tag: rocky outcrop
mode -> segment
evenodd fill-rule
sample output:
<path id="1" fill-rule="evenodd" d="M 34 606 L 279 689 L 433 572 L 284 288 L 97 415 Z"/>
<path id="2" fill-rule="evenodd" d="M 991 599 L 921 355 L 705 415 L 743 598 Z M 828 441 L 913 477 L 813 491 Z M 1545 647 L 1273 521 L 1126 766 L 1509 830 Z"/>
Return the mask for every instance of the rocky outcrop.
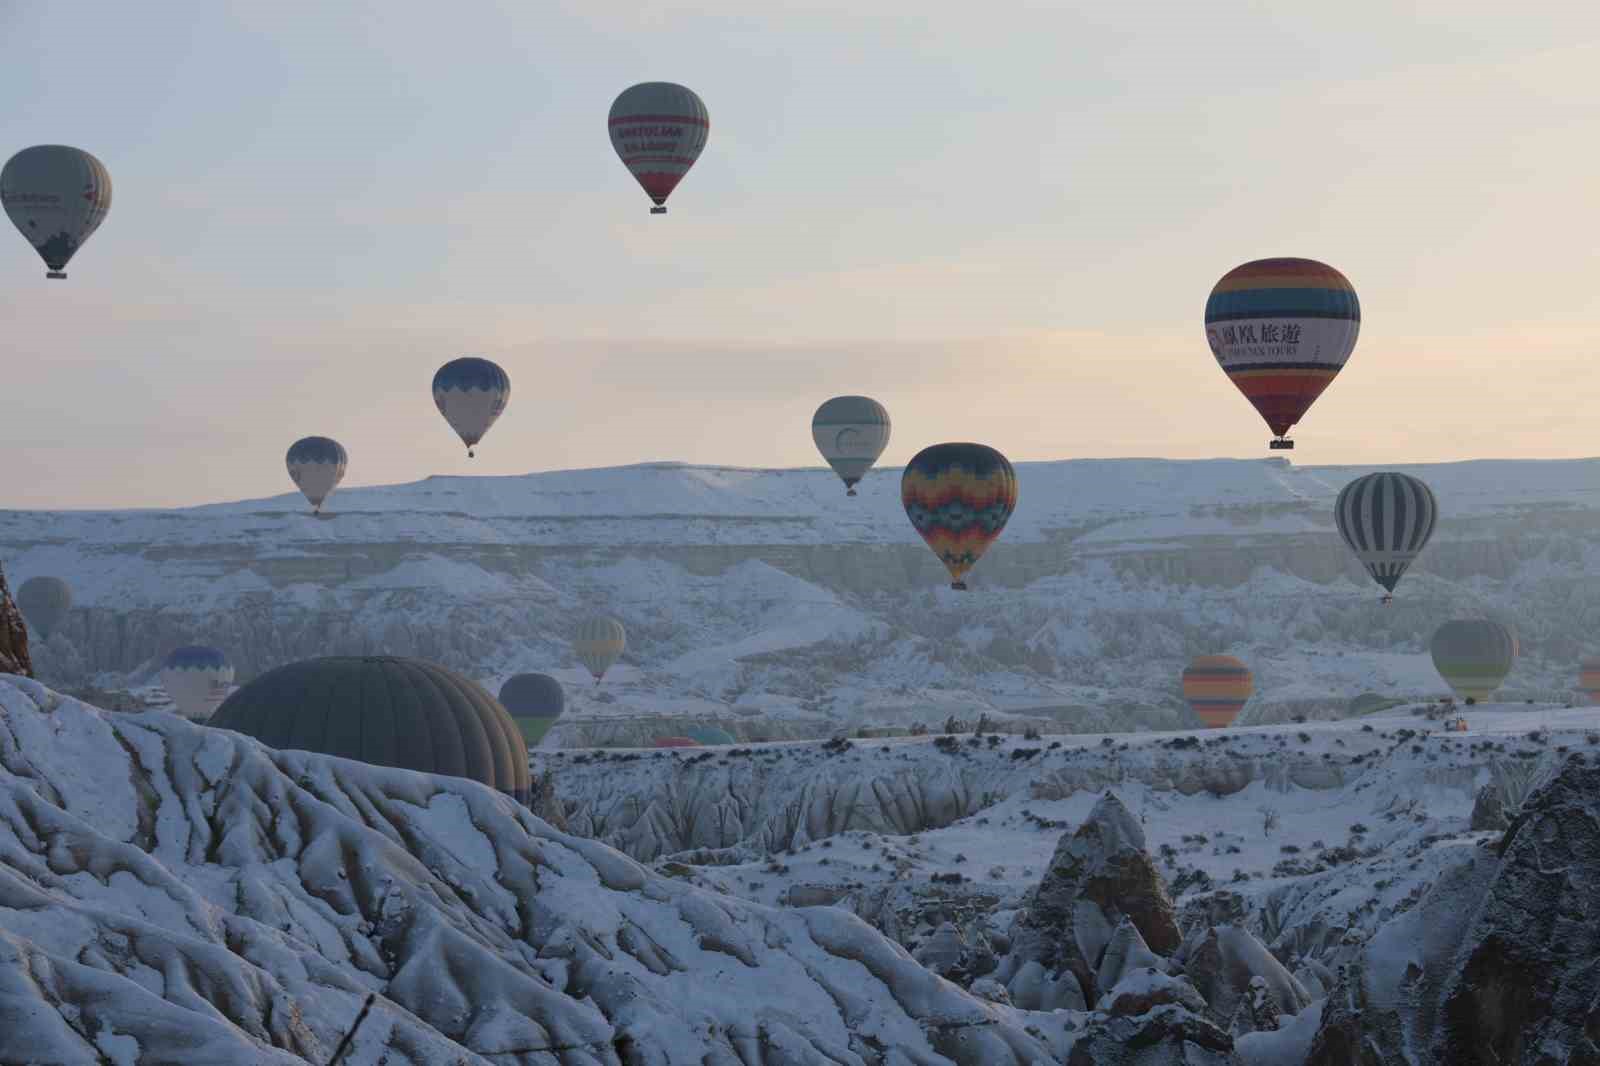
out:
<path id="1" fill-rule="evenodd" d="M 1297 1014 L 1312 1002 L 1310 994 L 1249 930 L 1238 924 L 1224 924 L 1191 931 L 1176 959 L 1209 1006 L 1214 1021 L 1231 1026 L 1242 1006 L 1253 1021 L 1246 1032 L 1265 1027 L 1260 1022 L 1269 1006 L 1273 1009 L 1269 1028 L 1276 1029 L 1279 1014 Z M 1251 989 L 1259 982 L 1265 995 L 1252 997 Z"/>
<path id="2" fill-rule="evenodd" d="M 1172 904 L 1154 862 L 1145 850 L 1145 838 L 1138 820 L 1113 792 L 1106 792 L 1077 832 L 1063 837 L 1040 884 L 1033 891 L 1011 927 L 1012 950 L 1000 969 L 1014 1002 L 1029 1009 L 1065 1006 L 1077 1001 L 1093 1005 L 1102 993 L 1097 969 L 1124 916 L 1137 931 L 1145 948 L 1158 955 L 1170 955 L 1182 942 Z M 1060 1003 L 1037 999 L 1039 995 L 1064 996 Z M 1076 995 L 1060 986 L 1069 979 L 1076 983 Z"/>
<path id="3" fill-rule="evenodd" d="M 1485 784 L 1476 794 L 1470 818 L 1470 828 L 1474 831 L 1503 831 L 1508 827 L 1509 821 L 1504 806 L 1501 789 L 1492 784 Z"/>
<path id="4" fill-rule="evenodd" d="M 1436 1051 L 1440 1060 L 1470 1066 L 1490 1063 L 1541 1066 L 1546 1063 L 1600 1063 L 1600 974 L 1594 963 L 1600 956 L 1600 921 L 1596 921 L 1595 900 L 1600 888 L 1600 761 L 1573 754 L 1549 782 L 1529 796 L 1499 845 L 1501 866 L 1466 937 L 1458 968 L 1444 989 Z M 1552 1058 L 1554 1049 L 1562 1049 L 1565 1059 Z"/>
<path id="5" fill-rule="evenodd" d="M 30 659 L 26 627 L 20 613 L 10 593 L 3 569 L 0 567 L 0 672 L 32 677 L 32 665 Z"/>

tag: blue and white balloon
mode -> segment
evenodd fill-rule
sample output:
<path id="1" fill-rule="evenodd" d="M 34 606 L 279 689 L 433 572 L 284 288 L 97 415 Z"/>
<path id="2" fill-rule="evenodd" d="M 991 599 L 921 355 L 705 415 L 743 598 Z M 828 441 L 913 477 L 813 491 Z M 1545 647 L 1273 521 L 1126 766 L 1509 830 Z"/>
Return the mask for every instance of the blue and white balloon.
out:
<path id="1" fill-rule="evenodd" d="M 475 456 L 473 450 L 504 410 L 509 398 L 510 386 L 509 377 L 501 367 L 491 361 L 476 357 L 462 357 L 446 363 L 435 374 L 432 387 L 434 401 L 439 411 L 467 446 L 469 458 Z"/>
<path id="2" fill-rule="evenodd" d="M 330 438 L 314 436 L 299 439 L 289 449 L 286 456 L 286 464 L 290 477 L 312 505 L 315 513 L 320 513 L 321 506 L 342 479 L 346 471 L 348 456 L 342 445 Z"/>
<path id="3" fill-rule="evenodd" d="M 235 675 L 234 668 L 222 650 L 209 646 L 184 646 L 175 649 L 165 658 L 161 672 L 162 684 L 184 718 L 199 721 L 207 721 L 228 695 Z"/>

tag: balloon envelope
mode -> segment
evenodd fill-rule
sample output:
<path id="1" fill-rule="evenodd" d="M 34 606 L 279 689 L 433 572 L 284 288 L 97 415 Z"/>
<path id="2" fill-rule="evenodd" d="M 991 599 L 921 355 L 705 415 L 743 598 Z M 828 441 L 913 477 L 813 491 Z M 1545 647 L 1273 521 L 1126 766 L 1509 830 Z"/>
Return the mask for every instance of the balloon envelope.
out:
<path id="1" fill-rule="evenodd" d="M 505 409 L 510 391 L 509 377 L 501 367 L 488 360 L 475 357 L 463 357 L 448 362 L 437 371 L 432 382 L 432 393 L 437 408 L 468 448 L 469 457 L 473 454 L 471 449 L 479 442 Z"/>
<path id="2" fill-rule="evenodd" d="M 842 479 L 850 495 L 855 495 L 854 487 L 882 454 L 889 440 L 891 427 L 889 413 L 879 402 L 863 396 L 839 396 L 826 401 L 815 412 L 812 425 L 814 442 L 825 459 Z"/>
<path id="3" fill-rule="evenodd" d="M 1336 269 L 1309 259 L 1274 258 L 1247 262 L 1224 275 L 1215 285 L 1205 307 L 1205 325 L 1208 343 L 1217 362 L 1237 388 L 1253 404 L 1276 436 L 1282 438 L 1303 416 L 1348 360 L 1357 340 L 1360 323 L 1359 301 L 1351 283 Z"/>
<path id="4" fill-rule="evenodd" d="M 1600 658 L 1590 658 L 1581 663 L 1578 690 L 1588 704 L 1600 704 Z"/>
<path id="5" fill-rule="evenodd" d="M 1231 725 L 1253 693 L 1253 674 L 1245 664 L 1230 655 L 1199 656 L 1182 672 L 1183 697 L 1207 728 L 1222 728 Z"/>
<path id="6" fill-rule="evenodd" d="M 1437 521 L 1437 503 L 1432 491 L 1421 480 L 1404 474 L 1384 472 L 1365 475 L 1349 483 L 1339 494 L 1334 509 L 1336 524 L 1341 536 L 1378 584 L 1391 594 L 1407 569 L 1430 539 Z"/>
<path id="7" fill-rule="evenodd" d="M 1448 621 L 1436 631 L 1430 642 L 1431 657 L 1439 674 L 1458 696 L 1480 702 L 1487 700 L 1501 685 L 1513 666 L 1518 653 L 1518 639 L 1511 627 L 1495 621 L 1478 619 Z"/>
<path id="8" fill-rule="evenodd" d="M 19 588 L 16 595 L 16 602 L 26 621 L 31 625 L 47 640 L 67 618 L 72 602 L 70 589 L 64 580 L 56 577 L 42 576 L 28 579 Z"/>
<path id="9" fill-rule="evenodd" d="M 709 116 L 703 101 L 690 89 L 670 82 L 639 83 L 623 91 L 612 104 L 607 122 L 613 149 L 656 206 L 651 213 L 664 213 L 666 200 L 701 154 L 709 134 Z"/>
<path id="10" fill-rule="evenodd" d="M 0 171 L 0 201 L 12 222 L 35 249 L 47 266 L 47 277 L 65 278 L 65 265 L 103 222 L 111 206 L 112 190 L 110 175 L 99 159 L 79 149 L 55 144 L 26 148 L 14 155 Z"/>
<path id="11" fill-rule="evenodd" d="M 975 443 L 943 443 L 923 449 L 907 464 L 902 477 L 902 502 L 910 522 L 951 574 L 953 588 L 965 589 L 963 578 L 1000 534 L 1017 505 L 1018 485 L 1013 465 L 997 450 Z"/>
<path id="12" fill-rule="evenodd" d="M 164 659 L 161 674 L 162 684 L 183 717 L 198 721 L 207 721 L 228 696 L 235 674 L 234 668 L 220 649 L 208 646 L 184 646 L 175 649 Z"/>
<path id="13" fill-rule="evenodd" d="M 345 475 L 348 459 L 344 447 L 330 438 L 315 436 L 300 439 L 289 448 L 286 457 L 287 472 L 317 512 Z"/>
<path id="14" fill-rule="evenodd" d="M 379 765 L 473 779 L 528 803 L 530 783 L 526 743 L 505 709 L 477 684 L 440 666 L 420 660 L 386 656 L 322 657 L 288 664 L 261 675 L 229 696 L 208 724 L 249 735 L 274 748 L 317 752 Z"/>
<path id="15" fill-rule="evenodd" d="M 626 633 L 621 623 L 615 619 L 607 617 L 595 617 L 581 624 L 574 638 L 573 645 L 580 661 L 592 674 L 598 683 L 608 669 L 621 657 L 626 647 Z"/>

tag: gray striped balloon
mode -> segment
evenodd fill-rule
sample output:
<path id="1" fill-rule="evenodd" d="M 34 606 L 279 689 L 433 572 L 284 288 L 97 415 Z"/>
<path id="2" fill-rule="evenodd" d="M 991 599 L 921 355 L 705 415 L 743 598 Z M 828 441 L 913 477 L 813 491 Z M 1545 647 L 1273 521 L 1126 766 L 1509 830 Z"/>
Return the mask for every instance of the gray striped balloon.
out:
<path id="1" fill-rule="evenodd" d="M 1335 520 L 1340 534 L 1377 583 L 1391 594 L 1409 566 L 1426 545 L 1434 530 L 1438 514 L 1436 499 L 1427 485 L 1417 478 L 1393 472 L 1367 474 L 1351 482 L 1340 492 L 1335 505 Z"/>
<path id="2" fill-rule="evenodd" d="M 594 617 L 581 624 L 574 636 L 573 645 L 579 659 L 595 678 L 597 684 L 609 668 L 621 657 L 626 647 L 626 633 L 621 623 L 614 618 L 604 617 Z"/>

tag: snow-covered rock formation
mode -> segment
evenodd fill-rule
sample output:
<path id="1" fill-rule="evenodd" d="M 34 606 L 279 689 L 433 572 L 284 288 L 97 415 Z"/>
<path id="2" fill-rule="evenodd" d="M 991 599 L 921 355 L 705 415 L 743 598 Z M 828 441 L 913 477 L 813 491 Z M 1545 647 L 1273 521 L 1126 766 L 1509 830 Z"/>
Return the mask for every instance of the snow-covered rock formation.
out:
<path id="1" fill-rule="evenodd" d="M 28 676 L 32 673 L 26 627 L 20 613 L 10 593 L 3 568 L 0 567 L 0 672 Z"/>
<path id="2" fill-rule="evenodd" d="M 1512 698 L 1558 699 L 1570 693 L 1600 610 L 1600 461 L 1486 462 L 1407 467 L 1435 489 L 1442 523 L 1389 609 L 1333 530 L 1331 504 L 1340 486 L 1366 469 L 1303 467 L 1271 461 L 1092 460 L 1020 464 L 1021 500 L 1009 527 L 975 572 L 971 594 L 954 593 L 902 514 L 892 468 L 872 473 L 856 499 L 846 499 L 828 470 L 748 470 L 666 464 L 497 478 L 438 477 L 407 485 L 340 490 L 326 519 L 311 518 L 297 495 L 163 512 L 0 512 L 0 549 L 14 581 L 54 573 L 72 583 L 76 605 L 63 632 L 34 648 L 37 672 L 49 683 L 117 688 L 149 681 L 159 657 L 176 644 L 204 642 L 226 649 L 245 680 L 266 668 L 307 655 L 378 652 L 423 657 L 463 671 L 493 688 L 515 671 L 553 671 L 569 686 L 569 721 L 551 744 L 650 743 L 658 714 L 677 732 L 690 720 L 717 724 L 743 741 L 826 736 L 864 721 L 897 727 L 1018 714 L 1076 733 L 1186 724 L 1177 677 L 1191 655 L 1228 651 L 1254 667 L 1258 687 L 1245 721 L 1341 716 L 1356 693 L 1414 697 L 1443 693 L 1425 647 L 1440 619 L 1481 612 L 1516 623 L 1523 651 L 1505 689 Z M 569 654 L 571 625 L 597 609 L 621 618 L 629 632 L 629 654 L 597 689 Z"/>
<path id="3" fill-rule="evenodd" d="M 1068 1059 L 1074 1039 L 1061 1020 L 981 1000 L 936 977 L 858 919 L 838 909 L 780 910 L 706 892 L 657 875 L 599 843 L 561 833 L 498 794 L 474 783 L 266 749 L 245 738 L 159 713 L 121 714 L 97 711 L 26 679 L 0 676 L 0 1061 L 75 1064 L 163 1061 L 361 1066 L 460 1063 L 776 1066 L 780 1064 L 1025 1066 Z"/>

